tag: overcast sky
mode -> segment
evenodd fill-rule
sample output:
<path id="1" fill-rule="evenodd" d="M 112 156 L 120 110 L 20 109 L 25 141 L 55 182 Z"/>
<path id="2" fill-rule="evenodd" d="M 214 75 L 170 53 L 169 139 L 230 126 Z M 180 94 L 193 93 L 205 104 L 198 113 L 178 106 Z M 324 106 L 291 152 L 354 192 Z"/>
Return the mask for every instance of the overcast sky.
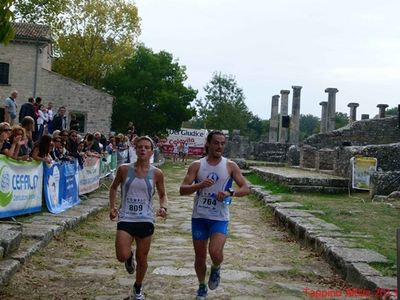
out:
<path id="1" fill-rule="evenodd" d="M 235 76 L 238 86 L 243 89 L 249 109 L 263 119 L 270 119 L 271 97 L 284 89 L 291 89 L 292 84 L 303 86 L 301 93 L 301 113 L 314 115 L 320 117 L 321 109 L 319 102 L 328 100 L 328 95 L 323 91 L 328 87 L 337 87 L 336 110 L 349 114 L 348 102 L 358 102 L 357 119 L 363 114 L 369 114 L 372 118 L 378 111 L 376 105 L 381 103 L 388 104 L 390 108 L 400 104 L 400 19 L 398 15 L 400 11 L 400 0 L 392 0 L 245 0 L 135 0 L 141 19 L 141 30 L 140 41 L 155 51 L 166 50 L 187 67 L 188 84 L 199 91 L 199 96 L 204 96 L 203 87 L 209 82 L 216 71 Z M 291 111 L 292 90 L 289 96 L 289 115 Z"/>

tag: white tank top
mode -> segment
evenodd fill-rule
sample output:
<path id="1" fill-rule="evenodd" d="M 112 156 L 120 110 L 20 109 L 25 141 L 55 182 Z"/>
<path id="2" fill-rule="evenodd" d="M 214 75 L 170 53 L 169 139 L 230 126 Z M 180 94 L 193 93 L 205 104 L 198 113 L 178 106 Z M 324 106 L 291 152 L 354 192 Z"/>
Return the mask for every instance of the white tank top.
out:
<path id="1" fill-rule="evenodd" d="M 126 179 L 122 186 L 122 200 L 120 208 L 118 221 L 131 222 L 147 222 L 154 223 L 154 214 L 152 197 L 154 193 L 154 183 L 153 176 L 155 167 L 150 165 L 150 167 L 145 177 L 139 177 L 135 174 L 134 163 L 128 164 L 128 171 Z"/>
<path id="2" fill-rule="evenodd" d="M 214 179 L 215 184 L 210 187 L 198 190 L 194 198 L 194 202 L 192 218 L 201 218 L 224 221 L 229 221 L 229 205 L 224 204 L 223 201 L 219 201 L 215 198 L 219 191 L 227 191 L 232 185 L 232 179 L 228 171 L 227 163 L 228 159 L 222 157 L 220 162 L 215 166 L 208 164 L 207 157 L 200 159 L 200 166 L 195 181 L 197 183 L 209 178 Z"/>

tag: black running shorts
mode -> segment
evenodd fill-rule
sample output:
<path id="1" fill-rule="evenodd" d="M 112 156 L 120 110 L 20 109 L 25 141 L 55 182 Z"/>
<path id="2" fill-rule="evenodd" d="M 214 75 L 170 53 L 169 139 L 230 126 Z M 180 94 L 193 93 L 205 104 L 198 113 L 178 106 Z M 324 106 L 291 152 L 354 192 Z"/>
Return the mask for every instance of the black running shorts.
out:
<path id="1" fill-rule="evenodd" d="M 133 237 L 145 238 L 154 234 L 154 224 L 149 222 L 118 222 L 117 226 L 117 230 L 122 230 L 128 233 Z"/>

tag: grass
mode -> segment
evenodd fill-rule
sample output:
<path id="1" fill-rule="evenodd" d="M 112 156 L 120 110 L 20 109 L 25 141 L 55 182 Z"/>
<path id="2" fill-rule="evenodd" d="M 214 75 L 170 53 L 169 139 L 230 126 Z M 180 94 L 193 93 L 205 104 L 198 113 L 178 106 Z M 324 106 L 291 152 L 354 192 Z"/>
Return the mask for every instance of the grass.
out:
<path id="1" fill-rule="evenodd" d="M 247 175 L 246 174 L 246 178 L 253 184 L 261 186 L 266 189 L 270 191 L 271 191 L 272 194 L 281 194 L 290 193 L 289 189 L 286 187 L 282 185 L 277 184 L 271 181 L 266 181 L 262 178 L 255 174 L 251 173 Z"/>
<path id="2" fill-rule="evenodd" d="M 311 193 L 285 193 L 283 188 L 280 188 L 278 184 L 268 184 L 260 177 L 254 174 L 245 177 L 253 184 L 262 185 L 266 190 L 271 185 L 273 189 L 273 193 L 281 194 L 282 200 L 297 202 L 302 204 L 306 210 L 318 210 L 323 211 L 322 215 L 316 216 L 341 228 L 344 232 L 349 233 L 357 232 L 370 237 L 355 239 L 357 246 L 373 250 L 387 257 L 389 264 L 374 264 L 373 266 L 382 272 L 385 276 L 395 276 L 396 272 L 395 266 L 397 253 L 396 248 L 396 229 L 400 227 L 399 210 L 391 207 L 384 203 L 378 202 L 372 202 L 367 193 L 363 192 L 356 192 L 351 195 L 338 195 Z"/>

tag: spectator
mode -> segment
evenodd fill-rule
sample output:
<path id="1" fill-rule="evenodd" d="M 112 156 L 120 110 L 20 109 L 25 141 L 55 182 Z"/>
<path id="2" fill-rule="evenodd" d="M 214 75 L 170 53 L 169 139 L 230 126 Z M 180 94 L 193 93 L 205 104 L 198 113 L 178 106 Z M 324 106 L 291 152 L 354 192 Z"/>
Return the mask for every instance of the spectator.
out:
<path id="1" fill-rule="evenodd" d="M 87 156 L 91 156 L 100 157 L 101 151 L 99 146 L 96 140 L 95 139 L 93 134 L 87 134 L 86 138 L 85 139 L 85 145 L 84 152 L 85 152 Z"/>
<path id="2" fill-rule="evenodd" d="M 66 123 L 67 125 L 65 113 L 66 113 L 66 108 L 63 106 L 62 105 L 59 109 L 57 114 L 53 117 L 53 121 L 52 124 L 53 130 L 59 130 L 61 131 L 66 129 Z"/>
<path id="3" fill-rule="evenodd" d="M 75 114 L 71 114 L 71 118 L 69 126 L 70 126 L 70 130 L 74 130 L 79 132 L 81 131 L 80 126 L 80 124 L 78 120 L 77 119 Z"/>
<path id="4" fill-rule="evenodd" d="M 16 117 L 17 117 L 16 112 L 17 114 L 17 108 L 16 99 L 18 95 L 18 92 L 15 90 L 13 90 L 10 96 L 4 100 L 4 121 L 8 123 L 10 126 L 14 125 Z"/>
<path id="5" fill-rule="evenodd" d="M 48 135 L 44 135 L 34 144 L 31 156 L 34 160 L 42 161 L 48 164 L 51 164 L 53 160 L 52 159 L 50 153 L 51 148 L 55 146 L 54 145 L 52 141 L 52 138 Z"/>
<path id="6" fill-rule="evenodd" d="M 54 147 L 50 153 L 51 156 L 54 161 L 69 161 L 70 159 L 66 150 L 64 146 L 64 142 L 62 138 L 58 136 L 52 138 L 54 145 Z"/>
<path id="7" fill-rule="evenodd" d="M 36 132 L 38 133 L 34 136 L 36 137 L 35 141 L 39 139 L 44 134 L 45 128 L 46 125 L 48 120 L 48 116 L 46 107 L 42 104 L 40 104 L 39 107 L 38 114 Z"/>
<path id="8" fill-rule="evenodd" d="M 54 130 L 53 128 L 53 124 L 52 123 L 54 115 L 53 114 L 53 103 L 51 102 L 49 102 L 47 106 L 47 111 L 48 119 L 47 123 L 48 131 L 49 134 L 52 134 Z"/>
<path id="9" fill-rule="evenodd" d="M 33 148 L 33 137 L 35 122 L 33 118 L 29 116 L 25 116 L 21 123 L 22 127 L 25 131 L 25 134 L 27 141 L 25 145 L 26 145 L 28 154 L 30 154 Z"/>
<path id="10" fill-rule="evenodd" d="M 35 112 L 34 103 L 34 99 L 33 97 L 29 97 L 28 102 L 25 103 L 21 106 L 19 114 L 19 122 L 21 123 L 25 116 L 29 116 L 35 119 Z"/>
<path id="11" fill-rule="evenodd" d="M 1 123 L 0 124 L 0 154 L 3 154 L 9 156 L 13 151 L 13 149 L 11 149 L 11 143 L 9 142 L 9 138 L 12 130 L 8 122 L 3 122 Z"/>
<path id="12" fill-rule="evenodd" d="M 10 142 L 14 149 L 13 153 L 10 153 L 10 156 L 17 160 L 22 160 L 27 161 L 31 160 L 29 155 L 30 149 L 27 144 L 28 144 L 28 139 L 27 139 L 25 131 L 23 127 L 18 125 L 14 125 L 11 132 L 10 138 Z"/>

